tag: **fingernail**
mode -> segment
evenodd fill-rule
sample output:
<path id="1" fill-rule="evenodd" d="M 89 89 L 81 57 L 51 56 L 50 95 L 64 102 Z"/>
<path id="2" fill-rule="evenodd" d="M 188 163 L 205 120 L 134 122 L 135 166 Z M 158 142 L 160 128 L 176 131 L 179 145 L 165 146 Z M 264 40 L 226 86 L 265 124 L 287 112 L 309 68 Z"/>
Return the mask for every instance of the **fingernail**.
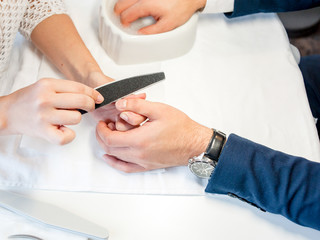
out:
<path id="1" fill-rule="evenodd" d="M 115 124 L 111 122 L 108 124 L 109 129 L 114 130 L 115 130 Z"/>
<path id="2" fill-rule="evenodd" d="M 104 101 L 104 97 L 99 93 L 97 97 L 97 102 L 100 103 Z"/>
<path id="3" fill-rule="evenodd" d="M 127 100 L 123 99 L 120 100 L 116 103 L 117 107 L 121 109 L 125 109 L 127 104 Z"/>
<path id="4" fill-rule="evenodd" d="M 120 115 L 120 119 L 121 118 L 126 121 L 128 121 L 128 115 L 125 113 L 121 113 Z"/>

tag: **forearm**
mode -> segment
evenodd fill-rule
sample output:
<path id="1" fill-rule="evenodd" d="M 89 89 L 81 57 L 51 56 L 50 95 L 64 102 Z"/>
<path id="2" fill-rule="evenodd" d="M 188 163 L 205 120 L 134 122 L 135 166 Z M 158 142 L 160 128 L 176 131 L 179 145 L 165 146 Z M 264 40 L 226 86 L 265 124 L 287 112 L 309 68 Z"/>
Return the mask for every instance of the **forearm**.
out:
<path id="1" fill-rule="evenodd" d="M 0 118 L 0 135 L 2 135 L 6 134 L 7 124 L 7 107 L 8 105 L 7 96 L 1 96 L 0 99 L 0 107 L 1 111 Z"/>
<path id="2" fill-rule="evenodd" d="M 291 1 L 279 0 L 271 0 L 267 1 L 261 0 L 234 0 L 234 8 L 233 12 L 226 14 L 227 17 L 236 17 L 251 14 L 262 12 L 281 12 L 294 11 L 306 9 L 311 8 L 318 6 L 320 6 L 320 0 L 306 0 L 302 1 L 298 0 Z"/>
<path id="3" fill-rule="evenodd" d="M 246 200 L 269 212 L 280 214 L 299 224 L 320 230 L 320 225 L 319 221 L 320 213 L 320 206 L 319 201 L 320 193 L 319 189 L 320 181 L 320 164 L 298 157 L 291 156 L 268 148 L 239 137 L 231 134 L 220 156 L 218 165 L 213 173 L 208 185 L 206 191 L 211 193 L 228 194 L 230 193 Z"/>
<path id="4" fill-rule="evenodd" d="M 93 82 L 86 82 L 92 72 L 101 72 L 101 70 L 93 57 L 85 45 L 77 31 L 70 17 L 64 14 L 56 14 L 44 20 L 36 26 L 31 35 L 31 39 L 38 49 L 40 49 L 57 68 L 69 79 L 84 83 L 92 87 L 96 87 L 97 83 Z"/>

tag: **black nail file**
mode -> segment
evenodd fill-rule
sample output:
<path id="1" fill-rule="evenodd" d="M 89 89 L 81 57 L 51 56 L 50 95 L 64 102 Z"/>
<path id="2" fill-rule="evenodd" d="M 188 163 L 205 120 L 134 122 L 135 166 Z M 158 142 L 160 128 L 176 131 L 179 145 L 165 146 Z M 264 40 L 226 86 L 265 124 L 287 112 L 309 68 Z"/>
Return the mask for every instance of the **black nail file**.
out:
<path id="1" fill-rule="evenodd" d="M 96 109 L 113 102 L 121 98 L 133 93 L 146 87 L 153 84 L 165 79 L 165 75 L 163 71 L 156 73 L 144 75 L 132 77 L 116 81 L 111 82 L 96 88 L 96 89 L 104 98 L 104 102 L 94 105 Z M 88 113 L 83 110 L 78 110 L 83 114 Z"/>

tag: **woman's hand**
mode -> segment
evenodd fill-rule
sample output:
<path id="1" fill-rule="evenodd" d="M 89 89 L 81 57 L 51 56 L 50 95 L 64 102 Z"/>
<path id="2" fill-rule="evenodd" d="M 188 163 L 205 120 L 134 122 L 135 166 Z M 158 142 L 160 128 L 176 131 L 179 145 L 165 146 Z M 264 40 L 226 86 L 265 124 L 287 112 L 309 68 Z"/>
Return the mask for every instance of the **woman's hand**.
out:
<path id="1" fill-rule="evenodd" d="M 83 84 L 74 81 L 55 79 L 42 79 L 27 87 L 21 89 L 9 95 L 0 98 L 0 107 L 2 110 L 2 122 L 0 132 L 1 135 L 12 134 L 23 134 L 40 137 L 47 140 L 52 143 L 59 144 L 65 144 L 71 142 L 75 137 L 75 132 L 64 125 L 75 125 L 79 123 L 81 119 L 81 113 L 76 109 L 81 109 L 87 111 L 91 111 L 95 109 L 95 104 L 103 102 L 103 96 L 95 90 Z"/>
<path id="2" fill-rule="evenodd" d="M 198 10 L 206 6 L 206 0 L 119 0 L 115 5 L 114 10 L 115 13 L 120 16 L 121 23 L 125 26 L 129 25 L 136 20 L 140 18 L 151 16 L 155 19 L 156 23 L 143 28 L 139 30 L 139 33 L 144 34 L 155 34 L 169 31 L 178 27 L 182 25 L 189 20 L 190 17 Z"/>

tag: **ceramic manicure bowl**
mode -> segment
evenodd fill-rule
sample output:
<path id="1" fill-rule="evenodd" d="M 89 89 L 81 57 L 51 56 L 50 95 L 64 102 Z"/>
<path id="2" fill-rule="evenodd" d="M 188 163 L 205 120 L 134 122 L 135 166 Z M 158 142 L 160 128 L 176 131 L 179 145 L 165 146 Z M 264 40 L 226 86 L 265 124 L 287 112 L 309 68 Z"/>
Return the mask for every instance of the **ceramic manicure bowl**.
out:
<path id="1" fill-rule="evenodd" d="M 124 27 L 121 25 L 119 16 L 116 16 L 113 10 L 116 0 L 102 0 L 100 8 L 100 12 L 99 35 L 102 46 L 106 51 L 110 58 L 114 60 L 114 62 L 120 65 L 133 64 L 147 63 L 165 60 L 181 56 L 189 51 L 192 47 L 195 41 L 198 17 L 195 13 L 185 24 L 171 31 L 159 34 L 147 35 L 138 34 L 137 30 L 154 22 L 153 17 L 142 18 L 134 22 L 128 27 Z"/>

